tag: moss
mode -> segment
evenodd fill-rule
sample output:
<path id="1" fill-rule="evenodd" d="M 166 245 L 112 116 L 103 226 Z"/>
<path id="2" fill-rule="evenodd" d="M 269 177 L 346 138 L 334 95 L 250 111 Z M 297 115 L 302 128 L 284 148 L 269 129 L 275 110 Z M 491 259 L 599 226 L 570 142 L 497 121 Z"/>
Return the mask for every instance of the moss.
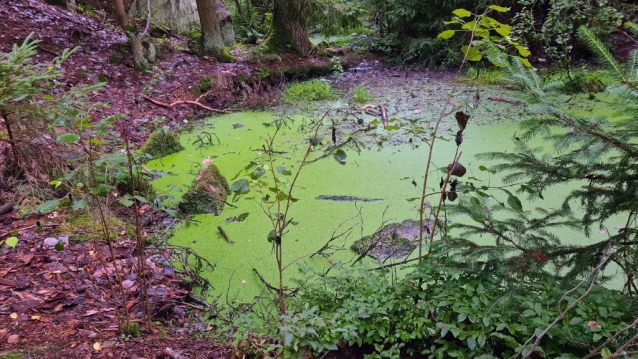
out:
<path id="1" fill-rule="evenodd" d="M 186 214 L 195 214 L 212 213 L 217 214 L 221 213 L 230 190 L 227 180 L 220 172 L 214 164 L 210 164 L 209 166 L 200 171 L 193 184 L 182 198 L 182 202 L 179 205 L 179 209 Z"/>
<path id="2" fill-rule="evenodd" d="M 26 359 L 26 357 L 24 354 L 15 352 L 8 352 L 10 353 L 0 354 L 0 359 Z"/>
<path id="3" fill-rule="evenodd" d="M 168 133 L 164 131 L 154 131 L 149 137 L 145 144 L 138 150 L 142 153 L 148 154 L 155 158 L 159 158 L 184 150 L 184 148 L 179 141 L 179 135 L 172 133 Z"/>
<path id="4" fill-rule="evenodd" d="M 237 60 L 237 58 L 231 54 L 230 55 L 229 49 L 225 47 L 220 52 L 218 56 L 215 57 L 221 62 L 227 62 L 225 63 L 232 62 L 236 62 Z"/>
<path id="5" fill-rule="evenodd" d="M 85 210 L 71 212 L 65 218 L 65 222 L 58 227 L 58 232 L 69 236 L 71 240 L 82 242 L 88 241 L 92 239 L 104 240 L 104 235 L 103 226 L 99 215 L 99 211 L 96 206 L 90 206 Z M 133 226 L 122 221 L 107 211 L 106 216 L 106 223 L 111 233 L 119 235 L 125 235 L 132 238 L 135 234 Z"/>

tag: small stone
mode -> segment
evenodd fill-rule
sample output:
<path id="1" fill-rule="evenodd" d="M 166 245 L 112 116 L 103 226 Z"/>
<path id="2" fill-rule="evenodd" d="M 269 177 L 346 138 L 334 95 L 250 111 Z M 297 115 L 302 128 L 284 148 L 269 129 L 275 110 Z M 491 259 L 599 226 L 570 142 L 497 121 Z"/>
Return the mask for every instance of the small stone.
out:
<path id="1" fill-rule="evenodd" d="M 10 335 L 7 339 L 7 343 L 10 344 L 14 344 L 18 342 L 19 340 L 19 336 L 17 335 Z"/>
<path id="2" fill-rule="evenodd" d="M 132 287 L 134 285 L 134 281 L 130 280 L 126 279 L 128 280 L 124 280 L 122 283 L 123 286 L 128 289 Z"/>
<path id="3" fill-rule="evenodd" d="M 43 244 L 43 248 L 48 249 L 52 249 L 57 245 L 58 241 L 58 239 L 53 237 L 48 237 L 44 239 Z"/>

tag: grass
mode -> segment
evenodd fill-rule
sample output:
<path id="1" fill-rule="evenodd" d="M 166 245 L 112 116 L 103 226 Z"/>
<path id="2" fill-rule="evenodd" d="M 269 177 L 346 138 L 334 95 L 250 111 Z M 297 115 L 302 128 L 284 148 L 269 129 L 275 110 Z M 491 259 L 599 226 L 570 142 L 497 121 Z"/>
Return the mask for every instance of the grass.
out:
<path id="1" fill-rule="evenodd" d="M 505 82 L 507 82 L 507 74 L 504 70 L 480 69 L 470 67 L 464 75 L 460 79 L 460 81 L 467 82 L 472 82 L 477 85 L 483 85 L 488 86 L 501 85 Z"/>
<path id="2" fill-rule="evenodd" d="M 292 84 L 287 86 L 282 95 L 282 101 L 285 103 L 292 104 L 302 102 L 328 100 L 335 100 L 336 96 L 331 86 L 328 82 L 321 80 L 310 80 L 312 81 L 290 83 Z"/>
<path id="3" fill-rule="evenodd" d="M 362 85 L 361 85 L 357 87 L 356 87 L 352 93 L 352 100 L 357 104 L 363 104 L 371 102 L 371 101 L 373 97 L 371 93 Z"/>

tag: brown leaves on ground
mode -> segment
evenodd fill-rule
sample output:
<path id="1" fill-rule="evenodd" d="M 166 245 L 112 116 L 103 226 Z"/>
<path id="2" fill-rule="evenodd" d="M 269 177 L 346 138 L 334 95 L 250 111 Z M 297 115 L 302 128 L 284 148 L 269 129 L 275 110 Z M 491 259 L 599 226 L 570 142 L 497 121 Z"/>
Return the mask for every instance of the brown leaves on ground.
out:
<path id="1" fill-rule="evenodd" d="M 10 233 L 20 239 L 16 249 L 0 244 L 0 353 L 12 350 L 35 353 L 29 357 L 48 358 L 167 358 L 166 349 L 188 358 L 222 358 L 228 356 L 224 347 L 205 340 L 193 339 L 192 334 L 205 332 L 206 326 L 200 323 L 191 324 L 185 312 L 197 306 L 189 303 L 183 280 L 166 261 L 171 250 L 148 250 L 156 254 L 145 258 L 149 288 L 148 292 L 154 323 L 151 332 L 143 333 L 140 338 L 123 337 L 118 334 L 118 315 L 122 313 L 119 286 L 115 285 L 115 269 L 106 245 L 102 242 L 96 247 L 89 243 L 71 244 L 58 252 L 43 245 L 44 239 L 54 237 L 51 227 L 37 226 L 35 221 L 44 222 L 45 218 L 28 218 L 21 221 L 15 211 L 0 218 L 0 234 Z M 132 319 L 140 320 L 142 310 L 139 295 L 139 283 L 135 269 L 134 241 L 124 239 L 114 242 L 116 264 L 124 278 L 123 283 L 127 293 L 127 306 Z M 63 220 L 62 215 L 55 220 Z"/>

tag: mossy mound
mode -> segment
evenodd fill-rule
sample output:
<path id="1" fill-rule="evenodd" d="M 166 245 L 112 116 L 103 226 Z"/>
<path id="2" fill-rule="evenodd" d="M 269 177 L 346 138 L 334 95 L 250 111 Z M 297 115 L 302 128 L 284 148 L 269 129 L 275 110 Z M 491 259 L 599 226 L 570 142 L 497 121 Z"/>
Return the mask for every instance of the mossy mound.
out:
<path id="1" fill-rule="evenodd" d="M 0 354 L 0 359 L 26 359 L 26 357 L 24 354 L 15 352 L 10 352 L 8 353 Z"/>
<path id="2" fill-rule="evenodd" d="M 207 168 L 202 169 L 194 181 L 192 186 L 182 198 L 182 202 L 179 204 L 179 208 L 183 213 L 190 214 L 203 214 L 212 213 L 219 215 L 222 211 L 230 189 L 227 180 L 220 172 L 218 168 L 214 164 L 210 164 Z"/>
<path id="3" fill-rule="evenodd" d="M 389 224 L 373 234 L 362 238 L 354 242 L 351 248 L 360 255 L 366 253 L 368 255 L 383 261 L 390 257 L 395 258 L 403 258 L 410 254 L 418 245 L 419 231 L 419 221 L 409 219 L 399 223 L 395 223 Z M 432 224 L 430 220 L 424 224 L 424 232 L 427 236 L 428 231 Z"/>
<path id="4" fill-rule="evenodd" d="M 146 142 L 139 150 L 142 153 L 151 155 L 154 158 L 160 158 L 180 151 L 184 149 L 179 140 L 179 136 L 174 133 L 169 133 L 162 130 L 160 131 L 155 131 L 151 134 Z"/>

